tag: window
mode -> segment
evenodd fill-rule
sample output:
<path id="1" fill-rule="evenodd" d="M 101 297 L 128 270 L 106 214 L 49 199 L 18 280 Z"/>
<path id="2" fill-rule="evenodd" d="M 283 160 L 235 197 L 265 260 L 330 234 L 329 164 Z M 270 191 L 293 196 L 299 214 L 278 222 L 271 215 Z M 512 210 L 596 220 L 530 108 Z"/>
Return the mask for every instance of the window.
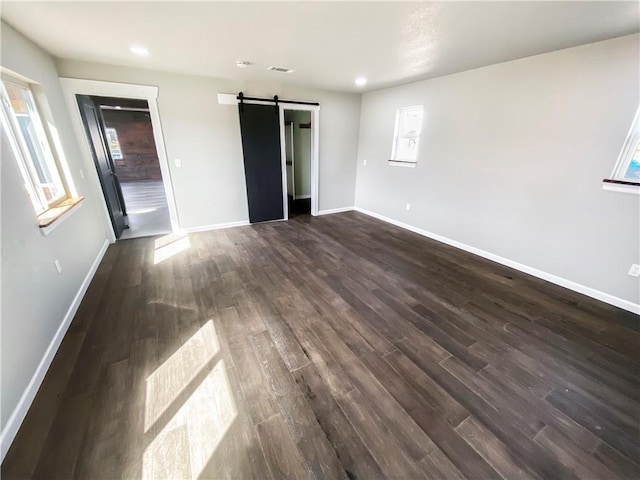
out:
<path id="1" fill-rule="evenodd" d="M 626 185 L 637 192 L 640 192 L 640 161 L 640 107 L 639 107 L 630 130 L 628 134 L 610 179 L 605 179 L 605 184 L 611 184 Z"/>
<path id="2" fill-rule="evenodd" d="M 32 90 L 30 85 L 14 78 L 2 76 L 1 88 L 3 122 L 11 138 L 25 184 L 35 211 L 37 215 L 63 202 L 68 196 L 60 171 L 55 159 L 35 102 Z"/>
<path id="3" fill-rule="evenodd" d="M 105 128 L 105 131 L 112 159 L 115 160 L 122 160 L 123 156 L 120 144 L 118 139 L 117 132 L 115 128 Z"/>
<path id="4" fill-rule="evenodd" d="M 423 106 L 403 107 L 397 110 L 394 138 L 390 163 L 395 164 L 406 164 L 411 166 L 416 164 L 423 119 Z"/>

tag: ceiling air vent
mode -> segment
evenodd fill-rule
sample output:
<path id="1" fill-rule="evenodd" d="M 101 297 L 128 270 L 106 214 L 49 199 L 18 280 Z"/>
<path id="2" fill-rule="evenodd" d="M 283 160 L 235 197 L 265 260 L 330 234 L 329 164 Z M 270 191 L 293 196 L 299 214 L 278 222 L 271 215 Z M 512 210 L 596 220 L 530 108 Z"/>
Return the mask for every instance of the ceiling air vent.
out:
<path id="1" fill-rule="evenodd" d="M 284 73 L 290 73 L 294 72 L 294 70 L 283 67 L 271 66 L 267 68 L 268 71 L 272 71 Z"/>

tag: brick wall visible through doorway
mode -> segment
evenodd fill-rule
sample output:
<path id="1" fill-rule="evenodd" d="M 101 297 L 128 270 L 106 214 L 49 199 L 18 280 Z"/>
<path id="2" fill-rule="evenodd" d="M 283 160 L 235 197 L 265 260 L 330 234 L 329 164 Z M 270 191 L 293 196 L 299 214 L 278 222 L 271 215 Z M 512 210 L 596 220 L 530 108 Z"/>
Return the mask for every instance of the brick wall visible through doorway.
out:
<path id="1" fill-rule="evenodd" d="M 102 110 L 106 128 L 115 128 L 123 156 L 120 160 L 114 160 L 120 181 L 162 180 L 158 157 L 154 141 L 152 124 L 148 112 L 120 110 Z"/>

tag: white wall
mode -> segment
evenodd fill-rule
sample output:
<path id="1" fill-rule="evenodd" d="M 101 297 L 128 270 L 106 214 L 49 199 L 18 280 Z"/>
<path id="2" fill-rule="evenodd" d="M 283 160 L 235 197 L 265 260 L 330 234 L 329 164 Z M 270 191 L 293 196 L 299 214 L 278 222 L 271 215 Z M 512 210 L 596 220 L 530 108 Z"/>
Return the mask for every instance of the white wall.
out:
<path id="1" fill-rule="evenodd" d="M 88 196 L 81 208 L 66 219 L 46 237 L 41 234 L 12 150 L 3 131 L 1 153 L 1 266 L 1 368 L 2 384 L 1 395 L 2 455 L 22 419 L 39 384 L 35 384 L 35 390 L 29 391 L 19 409 L 19 403 L 47 350 L 52 343 L 57 346 L 56 334 L 93 264 L 106 241 L 106 235 L 98 216 L 96 200 Z M 74 183 L 80 195 L 88 195 L 89 188 L 79 174 L 82 163 L 67 111 L 54 63 L 52 58 L 9 26 L 1 23 L 1 65 L 40 84 L 45 91 Z M 54 267 L 54 259 L 60 259 L 63 270 L 59 276 Z M 10 417 L 17 407 L 19 412 L 9 425 Z M 45 362 L 43 371 L 37 373 L 43 375 L 49 365 Z"/>
<path id="2" fill-rule="evenodd" d="M 425 81 L 363 94 L 359 143 L 356 206 L 571 281 L 638 305 L 640 301 L 639 279 L 626 275 L 631 263 L 640 263 L 640 197 L 601 190 L 601 180 L 610 175 L 639 103 L 639 35 L 625 37 L 536 56 Z M 389 167 L 396 108 L 423 104 L 426 110 L 417 168 Z M 411 202 L 410 212 L 404 208 Z"/>
<path id="3" fill-rule="evenodd" d="M 242 92 L 251 96 L 272 96 L 277 94 L 280 98 L 320 102 L 319 186 L 319 210 L 354 206 L 356 163 L 360 108 L 360 95 L 324 91 L 273 84 L 246 83 L 220 79 L 180 75 L 139 69 L 65 60 L 57 60 L 59 76 L 66 77 L 159 86 L 158 102 L 180 223 L 184 229 L 248 220 L 248 215 L 239 123 L 237 107 L 217 104 L 217 94 Z M 175 168 L 174 160 L 182 159 L 182 168 Z"/>

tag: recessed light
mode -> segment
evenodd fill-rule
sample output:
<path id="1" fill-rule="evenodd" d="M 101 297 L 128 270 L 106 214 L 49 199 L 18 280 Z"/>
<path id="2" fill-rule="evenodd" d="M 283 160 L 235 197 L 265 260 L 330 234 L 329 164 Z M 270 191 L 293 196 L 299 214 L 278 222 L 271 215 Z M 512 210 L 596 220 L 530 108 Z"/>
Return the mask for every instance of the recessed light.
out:
<path id="1" fill-rule="evenodd" d="M 130 51 L 135 54 L 141 56 L 145 56 L 149 55 L 149 50 L 145 47 L 141 45 L 131 45 L 130 47 Z"/>
<path id="2" fill-rule="evenodd" d="M 357 77 L 355 80 L 355 84 L 360 87 L 365 85 L 367 83 L 367 79 L 364 77 Z"/>
<path id="3" fill-rule="evenodd" d="M 236 61 L 236 66 L 239 68 L 246 68 L 252 65 L 252 62 L 245 60 L 240 60 Z"/>

